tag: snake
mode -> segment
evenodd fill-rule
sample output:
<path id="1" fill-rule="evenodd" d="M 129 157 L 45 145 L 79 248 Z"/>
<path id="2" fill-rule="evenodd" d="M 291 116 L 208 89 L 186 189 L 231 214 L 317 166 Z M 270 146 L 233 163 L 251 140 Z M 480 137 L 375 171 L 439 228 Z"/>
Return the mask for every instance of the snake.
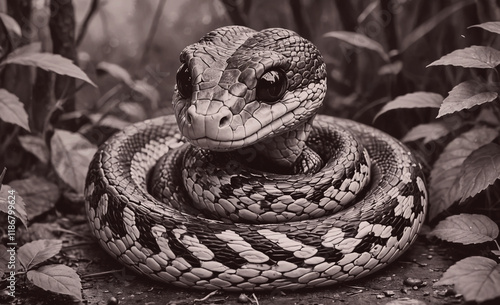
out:
<path id="1" fill-rule="evenodd" d="M 90 164 L 84 192 L 86 213 L 91 230 L 104 250 L 126 267 L 150 278 L 181 288 L 235 291 L 289 290 L 328 286 L 360 278 L 374 273 L 399 258 L 414 242 L 425 219 L 428 197 L 424 175 L 417 158 L 403 143 L 378 129 L 347 119 L 318 114 L 326 93 L 327 70 L 322 56 L 314 44 L 288 29 L 274 28 L 257 31 L 243 26 L 226 26 L 212 31 L 182 51 L 173 99 L 173 113 L 129 125 L 108 139 L 97 151 Z"/>

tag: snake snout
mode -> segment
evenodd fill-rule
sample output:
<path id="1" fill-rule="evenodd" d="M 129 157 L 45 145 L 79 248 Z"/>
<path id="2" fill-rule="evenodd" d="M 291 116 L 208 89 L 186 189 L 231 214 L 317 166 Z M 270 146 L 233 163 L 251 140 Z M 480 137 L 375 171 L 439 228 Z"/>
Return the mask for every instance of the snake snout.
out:
<path id="1" fill-rule="evenodd" d="M 199 139 L 205 139 L 215 141 L 229 141 L 233 140 L 233 130 L 231 127 L 231 123 L 233 119 L 233 114 L 228 108 L 223 107 L 213 114 L 199 114 L 195 105 L 191 105 L 186 111 L 184 115 L 185 119 L 184 120 L 185 124 L 181 128 L 182 133 L 189 139 L 195 141 Z M 204 148 L 215 149 L 217 148 L 210 145 L 211 141 L 205 141 L 199 142 L 195 142 L 201 146 L 208 146 Z M 207 145 L 203 145 L 202 143 L 207 143 Z"/>

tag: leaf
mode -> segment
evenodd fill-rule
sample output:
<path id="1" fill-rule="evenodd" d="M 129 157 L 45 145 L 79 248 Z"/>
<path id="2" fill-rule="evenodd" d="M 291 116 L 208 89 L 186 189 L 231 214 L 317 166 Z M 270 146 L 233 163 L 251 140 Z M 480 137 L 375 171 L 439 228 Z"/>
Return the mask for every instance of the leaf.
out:
<path id="1" fill-rule="evenodd" d="M 85 179 L 90 162 L 97 149 L 96 146 L 91 143 L 81 135 L 77 133 L 72 133 L 64 130 L 56 129 L 51 139 L 51 161 L 56 171 L 60 178 L 80 194 L 83 193 Z"/>
<path id="2" fill-rule="evenodd" d="M 48 163 L 50 154 L 48 149 L 44 141 L 41 137 L 32 135 L 26 135 L 24 136 L 19 136 L 18 139 L 22 147 L 27 151 L 32 154 L 44 164 Z"/>
<path id="3" fill-rule="evenodd" d="M 52 240 L 42 239 L 27 243 L 20 247 L 17 253 L 20 261 L 23 266 L 26 270 L 30 270 L 35 266 L 45 261 L 59 253 L 62 247 L 62 240 Z"/>
<path id="4" fill-rule="evenodd" d="M 490 47 L 480 46 L 472 46 L 467 48 L 456 50 L 444 56 L 428 65 L 427 67 L 433 66 L 444 65 L 449 65 L 473 68 L 495 68 L 500 62 L 500 51 Z"/>
<path id="5" fill-rule="evenodd" d="M 420 91 L 420 92 L 409 93 L 405 95 L 397 97 L 397 98 L 387 103 L 374 117 L 374 121 L 382 114 L 390 110 L 396 109 L 407 108 L 425 108 L 429 107 L 434 108 L 438 108 L 442 102 L 443 98 L 441 95 L 434 93 L 428 92 L 424 92 Z"/>
<path id="6" fill-rule="evenodd" d="M 478 214 L 460 214 L 456 215 L 450 216 L 440 222 L 434 229 L 431 234 L 445 241 L 467 245 L 472 244 L 477 244 L 495 240 L 499 233 L 499 229 L 496 223 L 486 216 Z"/>
<path id="7" fill-rule="evenodd" d="M 34 176 L 29 177 L 28 179 L 16 180 L 10 182 L 11 187 L 15 189 L 23 198 L 26 203 L 26 208 L 29 218 L 32 219 L 52 209 L 55 205 L 60 196 L 59 187 L 45 178 Z"/>
<path id="8" fill-rule="evenodd" d="M 79 300 L 82 300 L 81 289 L 82 289 L 80 277 L 78 275 L 72 268 L 64 265 L 46 265 L 48 266 L 43 266 L 35 270 L 31 270 L 27 272 L 27 278 L 37 286 L 43 289 L 61 294 L 71 295 L 75 297 Z"/>
<path id="9" fill-rule="evenodd" d="M 467 29 L 475 27 L 481 28 L 494 33 L 499 34 L 500 34 L 500 22 L 487 22 L 479 24 L 470 26 Z"/>
<path id="10" fill-rule="evenodd" d="M 430 177 L 431 182 L 429 185 L 429 190 L 431 202 L 429 216 L 431 220 L 449 207 L 457 200 L 461 197 L 452 186 L 457 184 L 460 178 L 459 176 L 463 162 L 472 152 L 480 147 L 489 143 L 495 139 L 498 135 L 498 131 L 494 129 L 485 127 L 478 127 L 462 134 L 449 143 L 445 148 L 435 163 L 431 172 Z"/>
<path id="11" fill-rule="evenodd" d="M 459 111 L 483 104 L 495 100 L 498 96 L 497 92 L 488 91 L 488 88 L 481 82 L 473 80 L 463 82 L 454 87 L 449 93 L 448 97 L 444 99 L 439 111 L 437 118 Z"/>
<path id="12" fill-rule="evenodd" d="M 440 121 L 436 121 L 438 122 L 434 122 L 426 124 L 421 124 L 414 127 L 401 139 L 405 143 L 424 138 L 423 143 L 426 144 L 434 140 L 436 140 L 446 135 L 450 132 L 450 128 L 447 125 Z"/>
<path id="13" fill-rule="evenodd" d="M 471 256 L 459 261 L 448 269 L 440 280 L 434 284 L 435 286 L 444 285 L 454 285 L 457 292 L 463 295 L 466 301 L 475 301 L 479 303 L 488 300 L 496 298 L 500 296 L 500 265 L 493 260 L 482 256 Z"/>
<path id="14" fill-rule="evenodd" d="M 107 73 L 121 81 L 122 81 L 129 86 L 133 86 L 133 80 L 129 73 L 123 68 L 119 65 L 102 61 L 104 62 L 99 62 L 96 67 L 96 70 L 101 70 Z"/>
<path id="15" fill-rule="evenodd" d="M 28 123 L 28 115 L 24 108 L 24 105 L 19 100 L 17 96 L 4 89 L 0 89 L 0 119 L 6 122 L 18 125 L 28 131 L 31 131 Z"/>
<path id="16" fill-rule="evenodd" d="M 453 185 L 458 188 L 457 192 L 461 197 L 460 202 L 464 201 L 468 198 L 474 196 L 495 182 L 500 176 L 500 146 L 494 143 L 490 143 L 472 152 L 464 161 L 460 171 L 458 184 Z"/>
<path id="17" fill-rule="evenodd" d="M 67 75 L 84 81 L 96 87 L 97 87 L 88 77 L 83 71 L 70 60 L 59 55 L 50 53 L 16 53 L 12 52 L 0 65 L 11 64 L 15 64 L 33 66 L 49 71 L 62 75 Z"/>
<path id="18" fill-rule="evenodd" d="M 1 211 L 9 215 L 12 213 L 14 213 L 14 216 L 20 220 L 27 229 L 27 224 L 28 220 L 27 215 L 25 204 L 22 197 L 16 193 L 15 189 L 8 185 L 3 185 L 0 189 L 0 211 Z M 14 210 L 10 209 L 9 211 L 9 206 L 14 206 Z M 8 204 L 10 203 L 14 203 L 14 205 Z M 13 210 L 14 212 L 8 212 Z"/>
<path id="19" fill-rule="evenodd" d="M 387 64 L 381 67 L 380 68 L 378 71 L 378 75 L 396 75 L 400 73 L 403 67 L 403 65 L 402 61 L 399 60 L 392 63 Z"/>
<path id="20" fill-rule="evenodd" d="M 365 48 L 376 52 L 380 55 L 383 60 L 390 63 L 390 60 L 382 45 L 376 41 L 371 39 L 365 35 L 354 32 L 342 31 L 332 31 L 324 34 L 325 37 L 329 37 L 336 38 L 343 41 L 348 43 L 357 47 Z"/>
<path id="21" fill-rule="evenodd" d="M 152 86 L 146 82 L 141 80 L 136 80 L 132 85 L 130 88 L 146 97 L 151 103 L 152 108 L 154 109 L 158 108 L 158 105 L 160 98 L 159 92 Z"/>
<path id="22" fill-rule="evenodd" d="M 0 19 L 3 24 L 7 30 L 11 38 L 13 38 L 14 34 L 16 38 L 18 37 L 22 37 L 22 33 L 21 28 L 14 18 L 13 18 L 6 14 L 0 12 Z"/>

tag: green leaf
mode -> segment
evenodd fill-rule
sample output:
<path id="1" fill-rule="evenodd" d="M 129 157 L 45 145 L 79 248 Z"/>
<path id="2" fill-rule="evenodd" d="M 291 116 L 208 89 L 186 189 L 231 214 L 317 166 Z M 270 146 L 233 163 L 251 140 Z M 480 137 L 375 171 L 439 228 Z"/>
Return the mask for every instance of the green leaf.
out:
<path id="1" fill-rule="evenodd" d="M 494 129 L 485 127 L 478 127 L 462 134 L 449 143 L 445 148 L 435 163 L 431 172 L 430 177 L 431 183 L 429 184 L 430 202 L 431 202 L 429 216 L 431 220 L 458 200 L 461 196 L 453 186 L 459 183 L 459 176 L 463 162 L 472 152 L 480 147 L 489 143 L 495 139 L 498 135 L 498 131 Z"/>
<path id="2" fill-rule="evenodd" d="M 332 31 L 323 35 L 326 37 L 330 37 L 338 39 L 357 47 L 364 48 L 377 52 L 385 62 L 390 62 L 390 60 L 382 45 L 376 41 L 364 35 L 355 32 L 341 31 Z"/>
<path id="3" fill-rule="evenodd" d="M 500 146 L 494 143 L 490 143 L 472 152 L 464 161 L 460 171 L 458 184 L 454 184 L 454 188 L 457 188 L 457 192 L 460 196 L 460 202 L 464 201 L 468 198 L 474 196 L 495 182 L 500 176 Z"/>
<path id="4" fill-rule="evenodd" d="M 52 209 L 55 205 L 60 196 L 60 191 L 58 186 L 43 177 L 31 176 L 29 178 L 25 179 L 11 181 L 10 186 L 16 190 L 22 197 L 26 203 L 26 208 L 29 218 L 32 219 Z"/>
<path id="5" fill-rule="evenodd" d="M 500 22 L 486 22 L 484 23 L 483 23 L 476 25 L 469 26 L 468 28 L 478 27 L 497 34 L 500 34 Z"/>
<path id="6" fill-rule="evenodd" d="M 499 233 L 499 229 L 496 223 L 486 216 L 478 214 L 461 214 L 450 216 L 440 222 L 430 234 L 449 242 L 465 244 L 465 245 L 472 244 L 477 244 L 492 241 L 496 239 Z"/>
<path id="7" fill-rule="evenodd" d="M 420 139 L 424 138 L 423 143 L 425 144 L 438 139 L 450 133 L 450 129 L 447 125 L 440 121 L 430 123 L 418 125 L 412 128 L 401 140 L 406 143 Z"/>
<path id="8" fill-rule="evenodd" d="M 24 108 L 24 106 L 19 100 L 17 96 L 11 93 L 4 89 L 0 89 L 0 119 L 6 122 L 18 125 L 25 129 L 25 130 L 30 131 L 28 120 L 28 115 Z"/>
<path id="9" fill-rule="evenodd" d="M 82 300 L 81 289 L 82 289 L 80 277 L 78 275 L 72 268 L 64 265 L 46 265 L 48 266 L 43 266 L 35 270 L 31 270 L 27 272 L 27 278 L 37 286 L 43 289 L 61 294 L 71 295 L 75 297 L 79 300 Z"/>
<path id="10" fill-rule="evenodd" d="M 471 256 L 459 261 L 445 272 L 440 280 L 434 284 L 435 286 L 444 285 L 454 285 L 457 292 L 463 295 L 466 301 L 474 301 L 480 303 L 500 296 L 500 265 L 493 260 L 482 256 Z"/>
<path id="11" fill-rule="evenodd" d="M 3 185 L 0 189 L 0 211 L 5 213 L 11 216 L 12 214 L 21 221 L 27 229 L 27 224 L 28 220 L 27 215 L 25 204 L 21 195 L 17 194 L 15 190 L 11 186 L 7 185 Z M 10 209 L 9 211 L 9 206 L 13 206 L 8 203 L 14 203 L 15 210 Z M 8 212 L 12 210 L 14 212 Z"/>
<path id="12" fill-rule="evenodd" d="M 24 149 L 32 154 L 40 160 L 44 164 L 48 163 L 50 153 L 44 141 L 41 137 L 32 135 L 26 135 L 24 136 L 19 136 L 18 139 L 21 145 Z"/>
<path id="13" fill-rule="evenodd" d="M 77 133 L 72 133 L 64 130 L 56 129 L 51 139 L 51 161 L 59 177 L 79 193 L 83 193 L 85 179 L 90 162 L 97 149 L 96 146 L 91 143 L 81 135 Z"/>
<path id="14" fill-rule="evenodd" d="M 0 65 L 11 64 L 15 64 L 33 66 L 49 71 L 62 75 L 67 75 L 84 81 L 96 87 L 96 86 L 81 69 L 70 60 L 59 55 L 50 53 L 31 53 L 27 52 L 21 53 L 16 53 L 12 52 Z"/>
<path id="15" fill-rule="evenodd" d="M 438 94 L 429 92 L 414 92 L 398 97 L 392 101 L 388 102 L 374 117 L 374 121 L 382 114 L 390 110 L 405 108 L 429 108 L 427 107 L 435 108 L 439 108 L 443 100 L 442 96 Z"/>
<path id="16" fill-rule="evenodd" d="M 26 270 L 30 270 L 35 266 L 45 261 L 59 253 L 62 247 L 62 240 L 49 240 L 41 239 L 43 240 L 38 240 L 25 244 L 19 248 L 18 252 L 18 256 L 21 263 Z"/>
<path id="17" fill-rule="evenodd" d="M 449 65 L 465 67 L 472 68 L 495 68 L 500 62 L 500 51 L 490 47 L 480 46 L 472 46 L 467 48 L 456 50 L 444 56 L 428 65 L 427 67 L 433 66 L 444 65 Z"/>
<path id="18" fill-rule="evenodd" d="M 483 104 L 495 100 L 498 96 L 497 92 L 488 91 L 488 88 L 481 82 L 473 80 L 463 82 L 454 87 L 449 93 L 448 97 L 444 99 L 439 111 L 437 118 L 459 111 Z"/>

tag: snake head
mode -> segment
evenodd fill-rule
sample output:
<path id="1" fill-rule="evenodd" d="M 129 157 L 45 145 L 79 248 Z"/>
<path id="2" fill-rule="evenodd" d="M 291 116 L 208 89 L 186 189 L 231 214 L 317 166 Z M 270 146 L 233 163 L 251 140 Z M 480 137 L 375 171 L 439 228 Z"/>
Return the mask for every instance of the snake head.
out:
<path id="1" fill-rule="evenodd" d="M 311 43 L 290 30 L 274 28 L 258 31 L 238 26 L 229 26 L 214 30 L 203 37 L 200 41 L 185 48 L 180 55 L 181 66 L 177 73 L 177 84 L 173 99 L 174 112 L 181 132 L 193 145 L 217 151 L 231 150 L 255 144 L 267 138 L 282 134 L 308 122 L 314 116 L 321 105 L 326 91 L 326 71 L 324 62 L 317 48 Z"/>

